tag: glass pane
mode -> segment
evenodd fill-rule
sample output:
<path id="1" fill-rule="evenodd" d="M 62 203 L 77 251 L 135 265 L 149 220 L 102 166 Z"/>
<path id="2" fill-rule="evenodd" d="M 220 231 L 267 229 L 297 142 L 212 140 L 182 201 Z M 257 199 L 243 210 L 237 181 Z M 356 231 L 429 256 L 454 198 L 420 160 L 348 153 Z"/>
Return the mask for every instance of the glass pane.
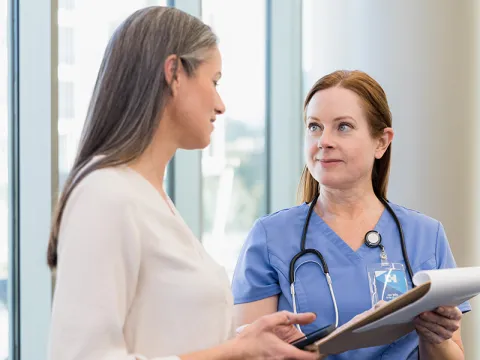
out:
<path id="1" fill-rule="evenodd" d="M 219 37 L 219 46 L 223 59 L 223 76 L 219 83 L 219 90 L 227 109 L 225 115 L 217 117 L 211 144 L 203 153 L 202 162 L 203 188 L 203 228 L 202 241 L 206 249 L 218 262 L 225 266 L 231 278 L 241 246 L 255 219 L 266 213 L 266 203 L 265 106 L 266 102 L 265 87 L 266 26 L 265 1 L 254 0 L 242 1 L 202 0 L 203 20 L 211 26 Z M 244 26 L 247 18 L 249 26 Z"/>
<path id="2" fill-rule="evenodd" d="M 109 39 L 116 27 L 128 16 L 135 11 L 146 6 L 157 5 L 167 6 L 167 0 L 59 0 L 58 19 L 58 52 L 59 64 L 58 68 L 59 108 L 58 130 L 59 152 L 59 184 L 61 189 L 73 163 L 91 95 L 103 54 Z"/>
<path id="3" fill-rule="evenodd" d="M 7 47 L 8 39 L 7 20 L 8 12 L 7 0 L 0 0 L 0 80 L 1 84 L 0 91 L 0 359 L 7 359 L 9 351 L 9 320 L 7 304 L 8 259 L 9 250 L 8 245 L 9 224 L 8 223 L 8 98 L 7 94 L 8 88 L 8 52 Z"/>

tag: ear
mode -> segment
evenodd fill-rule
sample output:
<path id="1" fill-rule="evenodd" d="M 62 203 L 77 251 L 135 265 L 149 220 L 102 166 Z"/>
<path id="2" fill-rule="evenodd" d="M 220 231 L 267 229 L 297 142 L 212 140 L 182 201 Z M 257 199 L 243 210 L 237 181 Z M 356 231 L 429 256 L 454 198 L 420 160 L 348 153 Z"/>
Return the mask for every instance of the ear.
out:
<path id="1" fill-rule="evenodd" d="M 177 55 L 172 54 L 167 57 L 164 64 L 164 68 L 165 78 L 173 96 L 177 95 L 183 73 L 183 67 L 181 61 Z"/>
<path id="2" fill-rule="evenodd" d="M 394 136 L 394 132 L 392 128 L 388 127 L 383 130 L 383 134 L 378 138 L 378 143 L 375 152 L 375 158 L 378 159 L 382 158 L 382 157 L 388 148 L 392 141 Z"/>

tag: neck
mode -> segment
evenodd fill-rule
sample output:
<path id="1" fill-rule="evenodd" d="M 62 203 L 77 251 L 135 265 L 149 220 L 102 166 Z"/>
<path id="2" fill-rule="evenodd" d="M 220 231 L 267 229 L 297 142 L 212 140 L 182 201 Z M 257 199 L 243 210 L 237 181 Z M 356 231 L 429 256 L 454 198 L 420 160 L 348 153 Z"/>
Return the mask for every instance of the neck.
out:
<path id="1" fill-rule="evenodd" d="M 357 217 L 370 209 L 374 211 L 383 206 L 376 196 L 370 183 L 369 185 L 350 189 L 349 190 L 339 189 L 334 189 L 323 187 L 320 188 L 320 193 L 316 208 L 320 216 L 324 218 L 331 218 L 331 217 L 352 219 Z"/>
<path id="2" fill-rule="evenodd" d="M 166 168 L 169 162 L 174 155 L 178 147 L 173 137 L 167 127 L 169 122 L 165 119 L 161 119 L 157 130 L 151 143 L 139 158 L 138 158 L 129 165 L 144 177 L 159 191 L 163 194 L 164 192 L 163 186 Z"/>

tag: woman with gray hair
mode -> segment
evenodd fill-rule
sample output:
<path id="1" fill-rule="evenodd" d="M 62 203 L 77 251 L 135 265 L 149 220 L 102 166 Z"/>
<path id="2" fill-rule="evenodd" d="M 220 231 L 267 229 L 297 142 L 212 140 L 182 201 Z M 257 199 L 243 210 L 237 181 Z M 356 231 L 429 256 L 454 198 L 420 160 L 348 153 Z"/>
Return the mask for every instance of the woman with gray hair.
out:
<path id="1" fill-rule="evenodd" d="M 166 165 L 177 149 L 201 149 L 208 146 L 216 117 L 226 109 L 215 87 L 221 75 L 221 60 L 216 37 L 209 27 L 196 18 L 173 8 L 151 7 L 137 11 L 125 20 L 114 33 L 107 47 L 94 89 L 74 166 L 67 180 L 54 215 L 48 250 L 48 263 L 56 275 L 49 349 L 49 360 L 68 360 L 253 359 L 315 359 L 318 355 L 295 348 L 287 343 L 299 335 L 292 324 L 307 324 L 315 319 L 314 313 L 296 315 L 285 312 L 269 315 L 250 325 L 234 338 L 232 328 L 232 297 L 226 272 L 212 260 L 186 225 L 163 189 L 163 181 Z"/>

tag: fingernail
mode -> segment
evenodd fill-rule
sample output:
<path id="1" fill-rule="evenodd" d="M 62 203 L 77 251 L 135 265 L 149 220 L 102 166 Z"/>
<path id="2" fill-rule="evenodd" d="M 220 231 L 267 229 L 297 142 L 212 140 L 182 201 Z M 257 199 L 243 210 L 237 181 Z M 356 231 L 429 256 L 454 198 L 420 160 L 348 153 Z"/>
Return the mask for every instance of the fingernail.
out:
<path id="1" fill-rule="evenodd" d="M 442 307 L 439 307 L 438 311 L 441 313 L 444 313 L 445 311 L 446 310 Z"/>

